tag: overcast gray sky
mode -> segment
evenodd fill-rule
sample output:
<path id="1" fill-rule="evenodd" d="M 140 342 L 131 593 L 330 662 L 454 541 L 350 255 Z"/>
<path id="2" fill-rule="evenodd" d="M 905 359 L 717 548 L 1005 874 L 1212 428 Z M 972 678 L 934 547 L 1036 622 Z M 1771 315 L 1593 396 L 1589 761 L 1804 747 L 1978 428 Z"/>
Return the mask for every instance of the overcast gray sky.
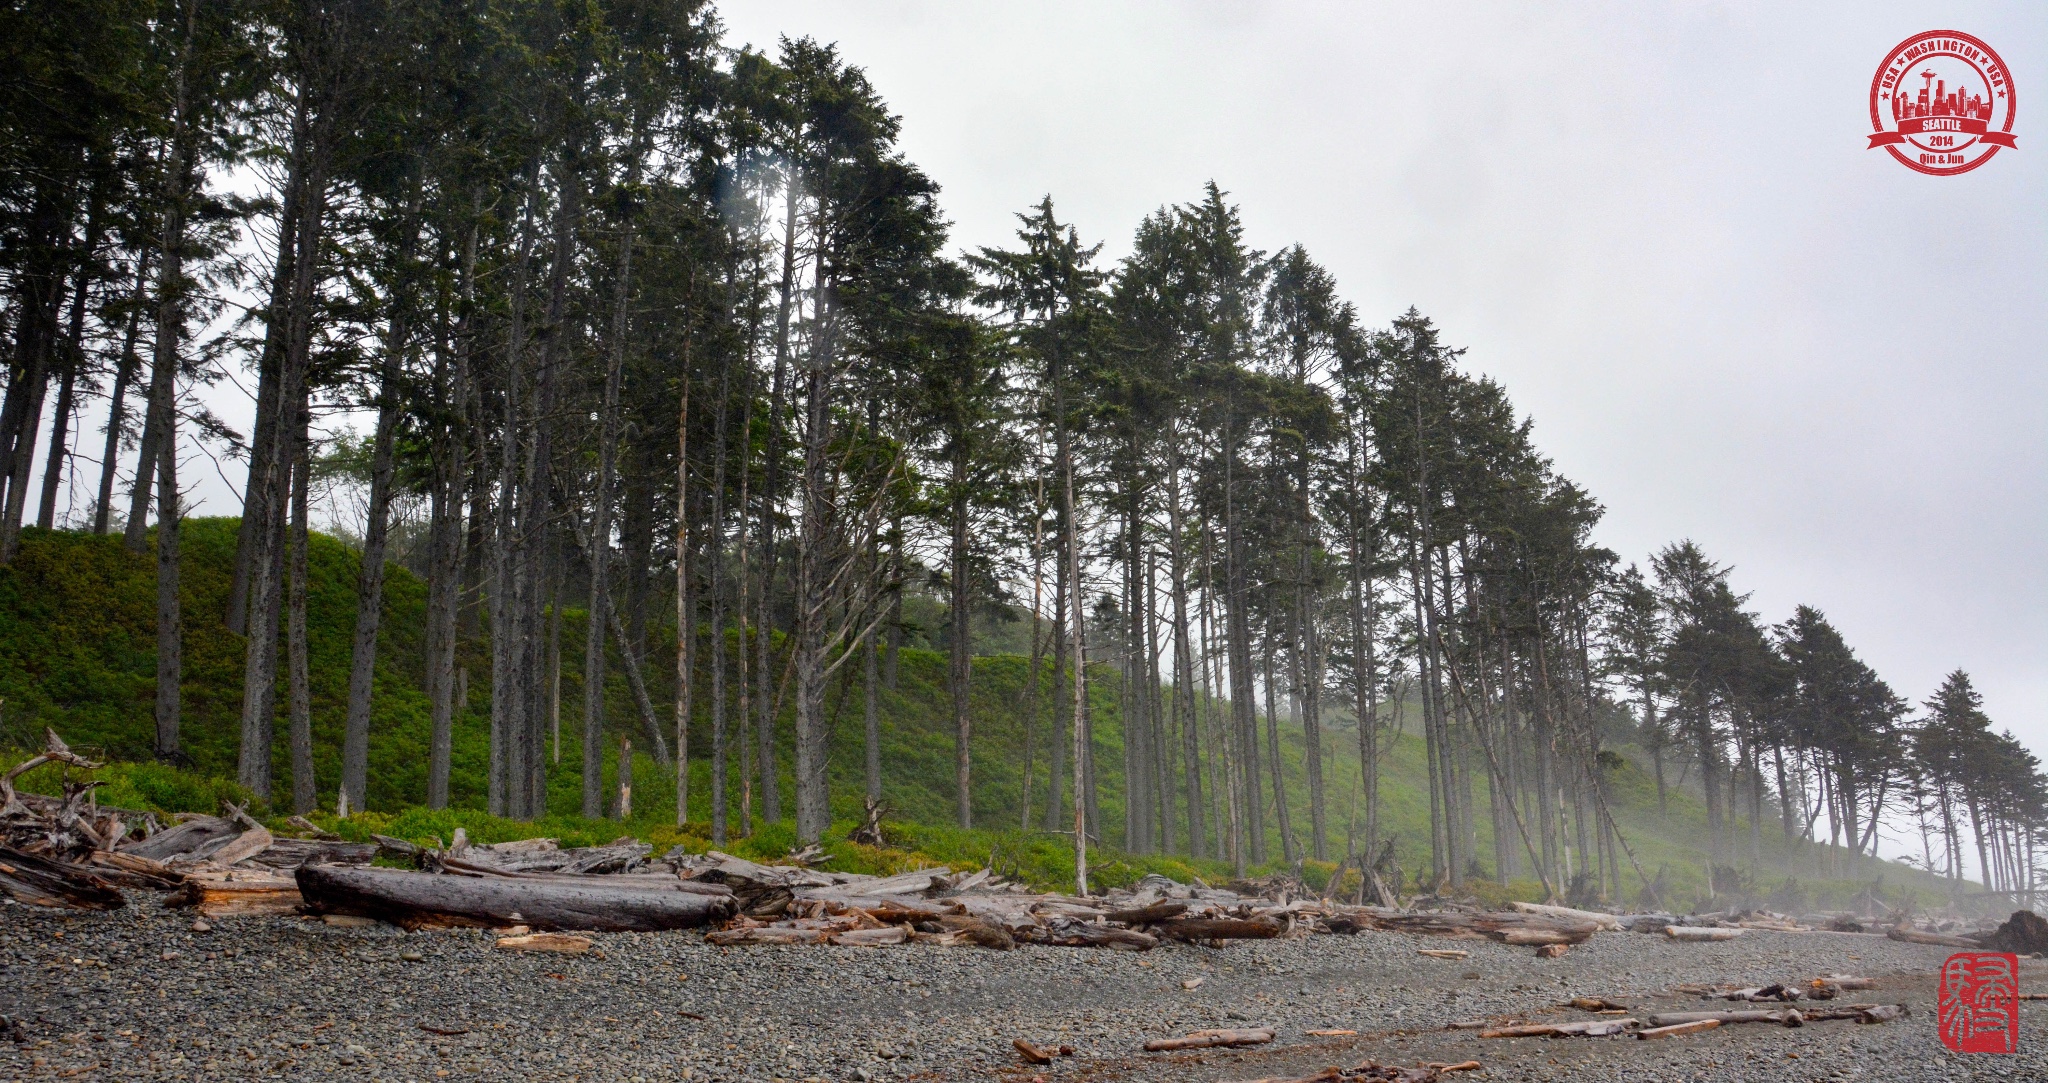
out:
<path id="1" fill-rule="evenodd" d="M 731 0 L 721 5 L 731 40 L 772 50 L 780 34 L 839 42 L 903 119 L 903 149 L 939 182 L 961 246 L 1005 243 L 1017 212 L 1043 195 L 1114 259 L 1145 212 L 1194 198 L 1212 177 L 1241 205 L 1251 243 L 1268 250 L 1302 242 L 1375 325 L 1415 304 L 1536 419 L 1538 444 L 1609 509 L 1598 537 L 1632 561 L 1681 536 L 1698 540 L 1773 624 L 1802 602 L 1822 608 L 1869 663 L 1916 704 L 1953 668 L 1972 673 L 1994 718 L 2048 759 L 2048 168 L 2048 5 L 2040 3 L 1648 4 L 1287 4 L 799 2 Z M 1895 43 L 1932 28 L 1970 32 L 2001 53 L 2015 80 L 2018 146 L 1963 177 L 1925 177 L 1866 147 L 1871 76 Z"/>

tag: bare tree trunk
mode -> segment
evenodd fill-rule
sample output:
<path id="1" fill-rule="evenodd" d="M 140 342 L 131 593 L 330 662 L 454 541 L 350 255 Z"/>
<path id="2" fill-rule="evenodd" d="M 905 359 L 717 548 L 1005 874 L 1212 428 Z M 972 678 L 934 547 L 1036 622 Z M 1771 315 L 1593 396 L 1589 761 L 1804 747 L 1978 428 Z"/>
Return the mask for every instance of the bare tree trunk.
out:
<path id="1" fill-rule="evenodd" d="M 1189 853 L 1196 858 L 1208 857 L 1198 714 L 1199 701 L 1190 633 L 1187 559 L 1184 549 L 1187 530 L 1182 501 L 1180 436 L 1177 423 L 1171 441 L 1165 481 L 1167 485 L 1169 588 L 1171 596 L 1174 661 L 1174 706 L 1181 728 L 1185 760 Z"/>
<path id="2" fill-rule="evenodd" d="M 757 722 L 755 735 L 763 819 L 779 822 L 782 812 L 774 737 L 776 698 L 772 693 L 772 600 L 777 559 L 775 510 L 780 493 L 782 419 L 787 397 L 787 379 L 791 356 L 790 333 L 795 297 L 795 238 L 798 225 L 798 198 L 794 175 L 785 187 L 785 230 L 775 346 L 775 364 L 772 378 L 761 496 L 760 531 L 761 564 L 755 664 Z M 749 802 L 742 801 L 742 816 L 751 816 Z M 743 791 L 753 776 L 742 770 Z"/>
<path id="3" fill-rule="evenodd" d="M 306 410 L 301 410 L 295 424 L 300 433 L 294 442 L 298 450 L 292 465 L 287 600 L 288 737 L 294 813 L 303 814 L 317 809 L 317 782 L 313 758 L 310 676 L 307 635 L 309 471 Z"/>
<path id="4" fill-rule="evenodd" d="M 533 239 L 534 206 L 539 197 L 538 160 L 529 169 L 511 281 L 504 362 L 497 491 L 494 526 L 489 535 L 489 585 L 486 591 L 491 629 L 490 757 L 488 807 L 492 815 L 517 816 L 520 806 L 517 796 L 516 747 L 524 720 L 518 690 L 518 668 L 516 659 L 518 603 L 515 592 L 525 548 L 518 534 L 528 528 L 515 517 L 520 507 L 518 463 L 525 426 L 521 418 L 526 344 L 526 311 Z"/>
<path id="5" fill-rule="evenodd" d="M 972 827 L 971 774 L 971 723 L 968 698 L 971 675 L 971 631 L 968 526 L 969 503 L 967 490 L 968 456 L 966 440 L 957 440 L 953 449 L 951 482 L 950 615 L 951 628 L 949 686 L 954 725 L 956 802 L 957 824 L 962 828 Z"/>
<path id="6" fill-rule="evenodd" d="M 359 571 L 356 611 L 344 731 L 340 801 L 344 809 L 362 810 L 366 799 L 369 738 L 378 635 L 381 627 L 389 506 L 395 468 L 395 443 L 399 409 L 399 375 L 402 356 L 407 347 L 407 323 L 402 313 L 394 313 L 388 326 L 380 384 L 380 401 L 373 445 L 368 516 Z"/>
<path id="7" fill-rule="evenodd" d="M 157 468 L 159 520 L 157 543 L 157 653 L 155 711 L 157 755 L 159 759 L 182 758 L 180 738 L 182 655 L 182 616 L 180 604 L 180 528 L 181 510 L 177 484 L 175 419 L 168 421 Z"/>
<path id="8" fill-rule="evenodd" d="M 1034 493 L 1032 505 L 1032 548 L 1033 589 L 1031 608 L 1031 647 L 1022 707 L 1023 777 L 1020 789 L 1020 828 L 1028 830 L 1032 822 L 1032 794 L 1036 726 L 1038 721 L 1040 674 L 1043 662 L 1043 557 L 1044 482 L 1041 477 L 1034 480 Z"/>
<path id="9" fill-rule="evenodd" d="M 263 493 L 260 502 L 266 521 L 257 525 L 253 584 L 245 661 L 238 782 L 261 796 L 271 790 L 275 692 L 287 478 L 294 453 L 286 419 L 296 416 L 305 402 L 318 258 L 324 215 L 327 167 L 327 121 L 319 120 L 304 135 L 303 211 L 298 224 L 291 290 L 285 313 L 284 351 L 278 383 L 277 427 L 282 447 L 273 448 L 261 482 L 251 489 Z"/>
<path id="10" fill-rule="evenodd" d="M 1055 695 L 1051 738 L 1049 748 L 1048 794 L 1044 820 L 1044 831 L 1058 831 L 1063 813 L 1063 795 L 1066 749 L 1073 743 L 1069 731 L 1061 724 L 1063 717 L 1070 723 L 1075 722 L 1070 716 L 1071 699 L 1058 694 L 1058 683 L 1067 677 L 1070 644 L 1069 603 L 1066 516 L 1062 502 L 1055 542 L 1055 602 L 1051 634 L 1054 646 L 1052 668 Z"/>
<path id="11" fill-rule="evenodd" d="M 138 259 L 129 313 L 117 364 L 116 378 L 110 397 L 93 530 L 94 536 L 105 536 L 109 530 L 121 439 L 126 422 L 126 397 L 140 364 L 136 349 L 149 269 L 154 253 L 146 250 Z"/>
<path id="12" fill-rule="evenodd" d="M 1066 417 L 1063 391 L 1057 407 L 1062 477 L 1062 502 L 1067 535 L 1074 657 L 1072 692 L 1074 731 L 1074 807 L 1073 824 L 1076 853 L 1077 893 L 1082 896 L 1088 895 L 1087 849 L 1089 824 L 1084 766 L 1088 757 L 1087 730 L 1085 623 L 1079 538 L 1074 496 L 1074 472 L 1070 439 L 1065 429 Z"/>
<path id="13" fill-rule="evenodd" d="M 59 395 L 53 422 L 51 445 L 44 472 L 38 510 L 37 525 L 45 530 L 54 527 L 56 502 L 64 477 L 66 460 L 69 454 L 70 425 L 75 407 L 76 379 L 85 361 L 83 349 L 86 309 L 90 293 L 90 257 L 99 244 L 99 199 L 96 191 L 73 293 Z"/>

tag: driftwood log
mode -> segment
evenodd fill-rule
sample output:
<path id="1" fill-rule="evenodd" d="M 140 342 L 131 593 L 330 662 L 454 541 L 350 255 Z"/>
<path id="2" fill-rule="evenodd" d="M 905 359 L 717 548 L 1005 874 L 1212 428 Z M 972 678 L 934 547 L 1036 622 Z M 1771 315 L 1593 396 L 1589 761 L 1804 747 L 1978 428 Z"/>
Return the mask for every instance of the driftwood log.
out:
<path id="1" fill-rule="evenodd" d="M 554 879 L 445 876 L 381 868 L 303 866 L 294 875 L 307 906 L 312 910 L 362 913 L 409 927 L 444 925 L 501 926 L 517 923 L 540 929 L 576 929 L 606 931 L 645 931 L 700 927 L 731 916 L 732 900 L 680 890 L 614 886 L 597 880 L 570 882 Z"/>
<path id="2" fill-rule="evenodd" d="M 1637 1020 L 1630 1018 L 1550 1024 L 1525 1024 L 1482 1030 L 1478 1036 L 1483 1039 L 1529 1037 L 1603 1037 L 1621 1033 L 1640 1025 Z"/>
<path id="3" fill-rule="evenodd" d="M 1186 902 L 1168 900 L 1133 909 L 1111 911 L 1105 914 L 1106 920 L 1127 925 L 1140 925 L 1171 920 L 1186 912 L 1189 906 Z"/>
<path id="4" fill-rule="evenodd" d="M 497 950 L 579 955 L 586 953 L 592 948 L 593 942 L 587 937 L 556 933 L 534 933 L 499 937 L 492 946 Z"/>
<path id="5" fill-rule="evenodd" d="M 1253 1029 L 1215 1029 L 1195 1031 L 1181 1037 L 1148 1040 L 1144 1045 L 1145 1052 L 1155 1052 L 1218 1047 L 1236 1047 L 1268 1043 L 1274 1039 L 1276 1033 L 1272 1029 L 1257 1028 Z"/>
<path id="6" fill-rule="evenodd" d="M 1644 1040 L 1652 1040 L 1681 1036 L 1717 1028 L 1723 1024 L 1717 1019 L 1702 1019 L 1694 1021 L 1644 1029 L 1636 1032 L 1636 1038 Z"/>
<path id="7" fill-rule="evenodd" d="M 200 851 L 209 844 L 224 843 L 239 833 L 235 825 L 226 819 L 210 816 L 199 816 L 161 831 L 141 841 L 122 847 L 121 853 L 157 861 L 165 861 L 174 856 Z"/>
<path id="8" fill-rule="evenodd" d="M 1729 929 L 1714 927 L 1682 926 L 1673 925 L 1665 927 L 1663 931 L 1669 939 L 1687 942 L 1718 942 L 1737 938 L 1745 934 L 1746 930 L 1739 928 Z"/>
<path id="9" fill-rule="evenodd" d="M 0 891 L 22 903 L 46 907 L 103 910 L 120 909 L 126 904 L 123 894 L 92 868 L 0 846 Z"/>
<path id="10" fill-rule="evenodd" d="M 1359 927 L 1459 939 L 1491 939 L 1512 944 L 1581 943 L 1598 931 L 1598 923 L 1555 918 L 1547 915 L 1510 912 L 1427 911 L 1407 912 L 1371 907 L 1343 908 L 1341 916 Z"/>
<path id="11" fill-rule="evenodd" d="M 207 917 L 265 915 L 286 915 L 299 912 L 303 902 L 297 883 L 290 877 L 274 874 L 214 873 L 188 875 L 180 887 L 165 898 L 164 905 L 172 907 L 193 907 Z"/>
<path id="12" fill-rule="evenodd" d="M 1790 1008 L 1779 1010 L 1735 1010 L 1731 1011 L 1658 1013 L 1650 1016 L 1649 1023 L 1652 1028 L 1672 1026 L 1714 1019 L 1720 1024 L 1772 1023 L 1788 1027 L 1800 1027 L 1809 1017 L 1799 1010 Z"/>
<path id="13" fill-rule="evenodd" d="M 1152 931 L 1165 938 L 1188 942 L 1231 939 L 1268 939 L 1280 936 L 1284 928 L 1280 923 L 1266 919 L 1196 918 L 1170 921 L 1152 926 Z"/>
<path id="14" fill-rule="evenodd" d="M 1895 925 L 1886 935 L 1895 941 L 1925 945 L 1950 947 L 1976 950 L 1983 947 L 1978 941 L 1955 936 L 1924 932 Z"/>

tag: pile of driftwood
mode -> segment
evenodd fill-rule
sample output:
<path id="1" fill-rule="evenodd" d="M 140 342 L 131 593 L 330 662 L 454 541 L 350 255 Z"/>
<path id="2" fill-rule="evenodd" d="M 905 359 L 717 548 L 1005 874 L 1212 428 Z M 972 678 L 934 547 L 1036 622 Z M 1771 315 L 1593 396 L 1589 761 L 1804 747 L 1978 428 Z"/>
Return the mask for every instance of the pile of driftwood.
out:
<path id="1" fill-rule="evenodd" d="M 994 877 L 989 870 L 962 874 L 938 867 L 884 877 L 818 871 L 798 866 L 767 866 L 715 852 L 677 861 L 683 878 L 730 887 L 738 907 L 737 916 L 707 938 L 721 945 L 774 944 L 878 945 L 914 942 L 1007 949 L 1021 943 L 1147 950 L 1166 940 L 1203 944 L 1378 929 L 1453 938 L 1488 939 L 1527 946 L 1579 943 L 1599 930 L 1606 916 L 1545 906 L 1509 912 L 1446 911 L 1414 912 L 1293 897 L 1295 885 L 1241 882 L 1226 888 L 1181 884 L 1153 874 L 1134 886 L 1088 897 L 1032 892 Z"/>

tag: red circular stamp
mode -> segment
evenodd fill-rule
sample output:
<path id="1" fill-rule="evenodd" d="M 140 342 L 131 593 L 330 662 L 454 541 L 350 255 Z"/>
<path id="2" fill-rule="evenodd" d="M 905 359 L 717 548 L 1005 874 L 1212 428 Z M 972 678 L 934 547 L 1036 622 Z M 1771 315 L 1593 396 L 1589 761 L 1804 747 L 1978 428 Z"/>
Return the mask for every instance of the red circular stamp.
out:
<path id="1" fill-rule="evenodd" d="M 1882 147 L 1907 167 L 1932 175 L 1955 175 L 1974 169 L 1993 157 L 2000 148 L 2016 148 L 2012 130 L 2016 105 L 2012 77 L 2000 57 L 1984 41 L 1956 31 L 1938 30 L 1915 35 L 1893 48 L 1878 68 L 1870 90 L 1870 115 L 1873 128 L 1868 148 Z"/>

